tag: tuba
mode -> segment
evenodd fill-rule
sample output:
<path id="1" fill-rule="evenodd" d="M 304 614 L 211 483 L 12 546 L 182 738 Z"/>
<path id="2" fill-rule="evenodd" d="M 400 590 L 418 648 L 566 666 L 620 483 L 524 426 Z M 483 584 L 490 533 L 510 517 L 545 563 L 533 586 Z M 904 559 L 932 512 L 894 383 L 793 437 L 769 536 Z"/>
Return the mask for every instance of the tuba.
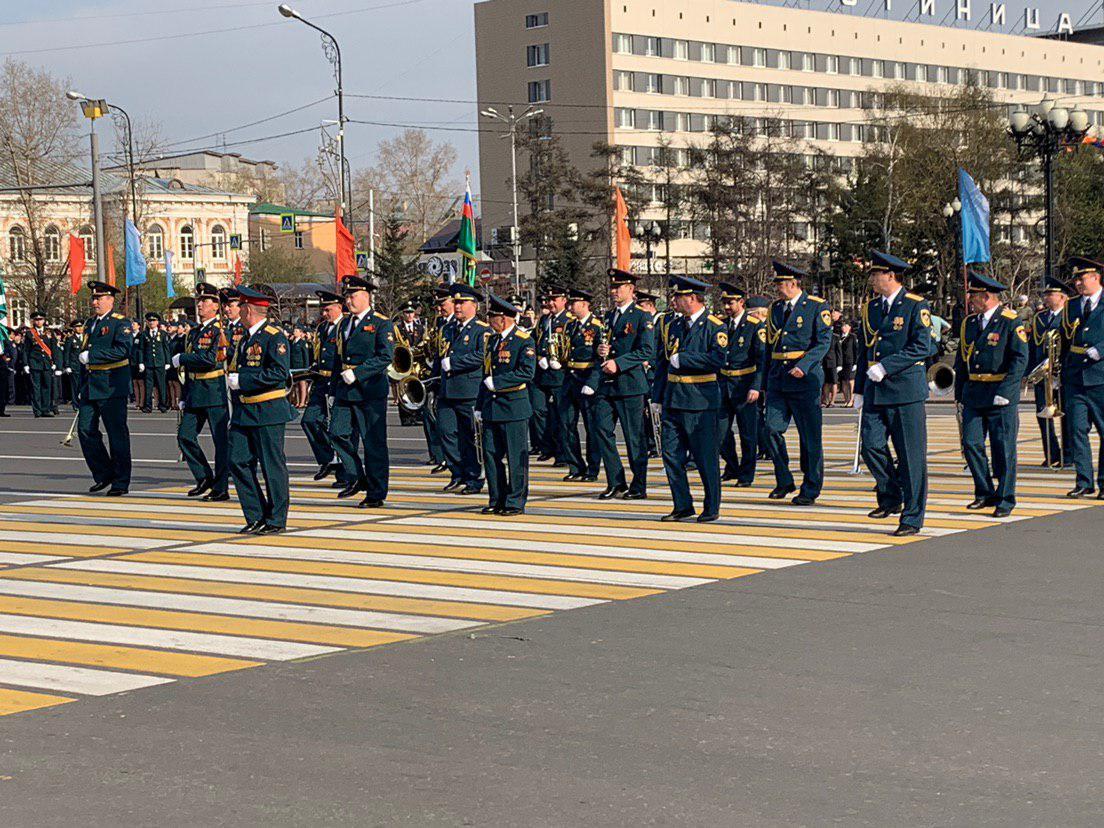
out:
<path id="1" fill-rule="evenodd" d="M 927 371 L 928 386 L 934 398 L 946 398 L 953 393 L 956 376 L 954 369 L 946 363 L 936 363 Z"/>

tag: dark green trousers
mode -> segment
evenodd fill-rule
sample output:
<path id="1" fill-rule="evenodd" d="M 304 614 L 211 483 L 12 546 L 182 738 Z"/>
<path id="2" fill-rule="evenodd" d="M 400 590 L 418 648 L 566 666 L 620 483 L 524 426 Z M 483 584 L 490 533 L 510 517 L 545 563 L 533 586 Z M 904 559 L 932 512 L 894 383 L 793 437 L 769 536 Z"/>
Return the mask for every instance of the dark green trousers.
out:
<path id="1" fill-rule="evenodd" d="M 548 397 L 545 391 L 530 382 L 527 392 L 532 410 L 532 415 L 528 424 L 530 444 L 534 452 L 541 454 L 555 454 L 548 442 Z"/>
<path id="2" fill-rule="evenodd" d="M 1018 426 L 1018 406 L 1014 403 L 1006 406 L 978 408 L 964 406 L 962 412 L 962 432 L 963 452 L 974 482 L 975 497 L 988 499 L 998 508 L 1013 508 L 1015 504 L 1017 442 Z M 986 452 L 986 437 L 987 433 L 992 451 L 992 466 Z"/>
<path id="3" fill-rule="evenodd" d="M 30 372 L 32 412 L 36 416 L 43 416 L 52 413 L 54 405 L 53 383 L 54 378 L 52 369 L 40 370 L 35 369 Z"/>
<path id="4" fill-rule="evenodd" d="M 329 436 L 329 413 L 327 400 L 324 394 L 317 394 L 312 392 L 302 415 L 300 423 L 316 462 L 321 466 L 327 465 L 334 460 L 334 451 Z"/>
<path id="5" fill-rule="evenodd" d="M 117 397 L 105 400 L 82 401 L 78 410 L 78 437 L 84 457 L 94 480 L 97 484 L 110 483 L 113 487 L 125 490 L 129 489 L 132 467 L 130 437 L 127 422 L 127 398 Z M 100 430 L 101 421 L 107 434 L 107 448 Z"/>
<path id="6" fill-rule="evenodd" d="M 384 501 L 387 496 L 389 484 L 389 460 L 386 423 L 387 399 L 381 399 L 358 403 L 335 403 L 330 414 L 330 436 L 336 455 L 342 462 L 344 476 L 342 480 L 352 482 L 359 479 L 365 481 L 367 499 Z M 362 443 L 363 460 L 356 444 L 357 438 Z"/>
<path id="7" fill-rule="evenodd" d="M 688 459 L 693 459 L 704 489 L 702 514 L 719 514 L 721 495 L 720 470 L 718 443 L 718 410 L 691 411 L 675 410 L 665 406 L 662 419 L 662 452 L 664 465 L 671 491 L 674 511 L 693 512 L 694 505 L 689 485 L 687 471 Z"/>
<path id="8" fill-rule="evenodd" d="M 286 527 L 289 504 L 289 477 L 284 449 L 285 423 L 264 426 L 251 426 L 231 425 L 229 435 L 229 461 L 239 502 L 247 523 L 263 522 L 268 525 L 282 528 Z M 264 476 L 264 488 L 260 481 L 260 475 Z"/>
<path id="9" fill-rule="evenodd" d="M 615 431 L 616 423 L 620 423 L 632 475 L 630 492 L 645 494 L 647 489 L 647 451 L 644 440 L 643 425 L 644 395 L 621 397 L 596 396 L 594 404 L 593 423 L 595 439 L 602 463 L 606 470 L 607 486 L 621 486 L 626 484 L 625 470 L 618 451 Z"/>
<path id="10" fill-rule="evenodd" d="M 593 434 L 593 419 L 594 405 L 597 395 L 583 395 L 577 386 L 569 387 L 566 382 L 564 387 L 558 390 L 555 398 L 562 431 L 563 460 L 567 463 L 572 474 L 584 474 L 588 476 L 597 476 L 601 463 L 601 457 L 598 450 L 598 443 Z M 585 459 L 578 429 L 580 418 L 583 423 L 586 440 Z"/>
<path id="11" fill-rule="evenodd" d="M 483 423 L 483 454 L 489 498 L 488 502 L 491 507 L 524 509 L 528 494 L 529 459 L 528 444 L 528 421 L 519 420 L 509 422 Z"/>
<path id="12" fill-rule="evenodd" d="M 925 403 L 921 401 L 897 406 L 867 406 L 862 409 L 860 426 L 862 457 L 875 480 L 878 506 L 885 509 L 903 508 L 899 523 L 917 528 L 923 528 L 928 484 L 927 465 L 927 440 Z M 896 463 L 890 452 L 890 442 L 897 457 Z"/>
<path id="13" fill-rule="evenodd" d="M 799 493 L 803 496 L 814 499 L 820 496 L 824 479 L 824 465 L 822 435 L 822 411 L 819 404 L 819 388 L 811 394 L 770 391 L 767 395 L 765 422 L 768 445 L 774 465 L 776 484 L 779 488 L 794 486 L 794 477 L 789 468 L 788 455 L 785 444 L 785 434 L 792 418 L 796 425 L 799 437 L 800 467 L 803 477 Z"/>
<path id="14" fill-rule="evenodd" d="M 1066 386 L 1063 390 L 1066 409 L 1066 415 L 1063 427 L 1069 431 L 1071 450 L 1070 455 L 1076 467 L 1076 487 L 1086 489 L 1098 488 L 1104 492 L 1104 440 L 1101 441 L 1097 459 L 1096 480 L 1093 475 L 1093 461 L 1090 439 L 1090 429 L 1095 428 L 1099 435 L 1104 435 L 1104 386 Z"/>
<path id="15" fill-rule="evenodd" d="M 438 400 L 438 424 L 443 450 L 452 480 L 468 484 L 478 485 L 482 475 L 475 443 L 474 400 Z"/>
<path id="16" fill-rule="evenodd" d="M 435 466 L 445 462 L 445 457 L 441 440 L 438 416 L 437 394 L 431 390 L 427 394 L 426 403 L 422 410 L 422 420 L 423 430 L 426 440 L 429 459 Z"/>
<path id="17" fill-rule="evenodd" d="M 157 393 L 157 406 L 159 411 L 163 412 L 168 410 L 167 382 L 167 372 L 161 367 L 155 368 L 147 365 L 144 379 L 145 393 L 145 410 L 152 410 L 155 388 Z"/>
<path id="18" fill-rule="evenodd" d="M 196 482 L 211 480 L 213 493 L 224 493 L 228 491 L 229 469 L 229 410 L 226 406 L 182 410 L 177 437 L 178 446 Z M 213 471 L 199 442 L 199 434 L 205 425 L 208 426 L 214 445 L 214 467 Z"/>

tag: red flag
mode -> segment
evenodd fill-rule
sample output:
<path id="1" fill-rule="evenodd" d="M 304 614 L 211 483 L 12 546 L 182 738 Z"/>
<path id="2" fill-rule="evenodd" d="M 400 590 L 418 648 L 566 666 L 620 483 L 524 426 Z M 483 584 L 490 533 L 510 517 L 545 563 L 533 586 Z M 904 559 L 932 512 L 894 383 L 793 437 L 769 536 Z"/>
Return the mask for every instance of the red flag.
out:
<path id="1" fill-rule="evenodd" d="M 234 283 L 235 287 L 240 286 L 243 280 L 243 264 L 240 255 L 238 255 L 235 262 L 234 273 L 235 274 Z"/>
<path id="2" fill-rule="evenodd" d="M 631 266 L 631 237 L 628 224 L 628 209 L 619 187 L 615 187 L 615 227 L 616 249 L 616 268 L 623 271 L 629 271 Z"/>
<path id="3" fill-rule="evenodd" d="M 341 216 L 337 213 L 335 220 L 336 243 L 335 250 L 335 270 L 336 280 L 339 285 L 346 276 L 357 274 L 354 238 L 343 222 Z"/>
<path id="4" fill-rule="evenodd" d="M 69 238 L 69 266 L 71 286 L 71 294 L 76 295 L 81 289 L 83 273 L 86 263 L 84 241 L 78 236 L 71 234 Z"/>
<path id="5" fill-rule="evenodd" d="M 114 287 L 116 284 L 116 271 L 114 257 L 113 245 L 107 245 L 107 280 L 108 284 Z"/>

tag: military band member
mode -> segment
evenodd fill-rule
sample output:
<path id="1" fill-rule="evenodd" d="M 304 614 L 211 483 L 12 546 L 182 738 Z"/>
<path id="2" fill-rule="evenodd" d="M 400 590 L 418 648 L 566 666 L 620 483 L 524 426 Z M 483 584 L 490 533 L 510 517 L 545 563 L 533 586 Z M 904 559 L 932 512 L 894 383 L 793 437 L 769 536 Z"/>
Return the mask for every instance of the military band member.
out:
<path id="1" fill-rule="evenodd" d="M 393 360 L 394 342 L 392 324 L 387 317 L 372 308 L 372 293 L 376 287 L 370 280 L 357 275 L 344 277 L 342 287 L 348 313 L 338 329 L 338 337 L 332 363 L 334 403 L 331 411 L 330 434 L 334 448 L 344 467 L 343 473 L 350 483 L 338 493 L 338 498 L 347 498 L 361 492 L 365 495 L 358 508 L 381 508 L 386 500 L 389 484 L 389 462 L 386 421 L 389 386 L 387 370 Z M 355 431 L 362 444 L 363 458 L 358 454 L 353 435 Z"/>
<path id="2" fill-rule="evenodd" d="M 592 293 L 578 288 L 572 288 L 567 292 L 573 318 L 565 328 L 569 352 L 564 385 L 556 399 L 563 432 L 564 459 L 570 471 L 562 480 L 570 482 L 596 482 L 601 460 L 593 421 L 595 397 L 601 378 L 597 348 L 606 332 L 605 325 L 591 313 Z M 577 428 L 581 418 L 583 423 L 586 442 L 585 459 Z"/>
<path id="3" fill-rule="evenodd" d="M 60 371 L 59 362 L 59 347 L 56 339 L 45 327 L 45 315 L 37 311 L 31 315 L 31 326 L 22 344 L 22 362 L 23 372 L 30 378 L 32 411 L 35 418 L 54 416 L 54 379 L 56 371 Z"/>
<path id="4" fill-rule="evenodd" d="M 1070 287 L 1055 277 L 1047 276 L 1042 296 L 1045 309 L 1036 312 L 1029 327 L 1029 371 L 1047 358 L 1049 336 L 1061 336 L 1062 320 L 1068 298 L 1073 293 Z M 1059 425 L 1054 418 L 1037 417 L 1040 429 L 1044 452 L 1043 467 L 1060 468 L 1073 462 L 1070 447 L 1071 430 L 1067 427 L 1061 428 L 1061 439 L 1059 439 Z M 1035 385 L 1033 389 L 1037 414 L 1042 412 L 1047 403 L 1045 383 L 1041 382 Z M 1057 388 L 1055 393 L 1060 393 L 1061 389 Z"/>
<path id="5" fill-rule="evenodd" d="M 877 251 L 871 252 L 870 286 L 876 296 L 863 306 L 860 349 L 854 397 L 854 406 L 860 410 L 860 433 L 863 459 L 876 481 L 877 507 L 868 515 L 878 520 L 901 514 L 895 536 L 914 536 L 923 527 L 927 493 L 927 438 L 925 405 L 928 395 L 926 360 L 933 350 L 930 308 L 922 296 L 904 291 L 901 278 L 911 265 L 897 257 Z M 897 460 L 889 452 L 890 441 Z"/>
<path id="6" fill-rule="evenodd" d="M 436 317 L 433 323 L 434 327 L 433 351 L 430 355 L 430 375 L 427 381 L 427 395 L 422 420 L 432 474 L 439 474 L 448 470 L 441 439 L 438 412 L 440 369 L 439 361 L 442 356 L 441 350 L 443 346 L 443 330 L 452 321 L 454 314 L 450 285 L 438 285 L 434 291 Z"/>
<path id="7" fill-rule="evenodd" d="M 233 400 L 229 437 L 229 462 L 237 496 L 247 523 L 238 534 L 272 535 L 286 531 L 289 502 L 289 478 L 284 446 L 286 424 L 293 418 L 287 395 L 291 383 L 289 343 L 283 329 L 267 322 L 269 296 L 243 286 L 239 291 L 241 325 L 244 333 L 239 342 L 234 371 L 225 378 Z M 262 489 L 258 472 L 263 475 L 265 483 Z"/>
<path id="8" fill-rule="evenodd" d="M 127 403 L 130 390 L 130 356 L 134 345 L 130 320 L 114 311 L 115 297 L 120 291 L 113 286 L 95 281 L 89 283 L 93 315 L 85 324 L 85 333 L 78 359 L 83 367 L 78 414 L 78 433 L 81 449 L 94 481 L 88 491 L 97 492 L 109 487 L 108 496 L 120 496 L 128 494 L 132 470 L 130 437 L 127 425 Z M 109 442 L 106 448 L 99 426 L 102 421 Z"/>
<path id="9" fill-rule="evenodd" d="M 800 449 L 800 466 L 803 476 L 800 493 L 792 500 L 793 505 L 811 506 L 821 494 L 824 477 L 824 465 L 822 439 L 822 412 L 819 402 L 823 379 L 823 360 L 832 343 L 831 314 L 824 300 L 803 292 L 801 281 L 806 275 L 803 271 L 776 260 L 773 264 L 776 284 L 780 298 L 772 304 L 767 322 L 767 348 L 764 352 L 765 389 L 767 393 L 765 418 L 768 446 L 774 466 L 776 485 L 769 498 L 782 499 L 796 489 L 785 446 L 785 434 L 792 418 L 797 427 Z"/>
<path id="10" fill-rule="evenodd" d="M 240 318 L 241 312 L 241 297 L 239 291 L 234 288 L 224 288 L 220 290 L 221 311 L 223 315 L 223 332 L 227 339 L 230 357 L 229 371 L 233 371 L 236 366 L 234 362 L 238 354 L 238 346 L 245 335 L 246 331 Z"/>
<path id="11" fill-rule="evenodd" d="M 343 319 L 343 298 L 338 294 L 328 291 L 316 291 L 320 304 L 322 318 L 317 327 L 312 356 L 311 371 L 313 377 L 307 403 L 300 423 L 319 468 L 312 478 L 317 481 L 323 480 L 332 472 L 342 473 L 343 465 L 335 460 L 335 455 L 329 432 L 329 397 L 332 392 L 332 367 L 336 350 L 338 330 Z M 352 481 L 344 481 L 346 486 Z"/>
<path id="12" fill-rule="evenodd" d="M 406 302 L 402 308 L 398 318 L 394 324 L 394 332 L 396 344 L 401 344 L 413 349 L 418 348 L 425 338 L 426 328 L 424 322 L 417 317 L 417 308 L 413 302 Z M 420 418 L 418 412 L 410 411 L 401 406 L 397 406 L 400 424 L 404 426 L 417 424 Z M 397 382 L 395 394 L 397 402 Z"/>
<path id="13" fill-rule="evenodd" d="M 536 328 L 537 372 L 531 387 L 530 396 L 534 414 L 531 426 L 532 444 L 538 455 L 537 460 L 542 462 L 552 459 L 557 466 L 565 463 L 564 436 L 558 399 L 565 391 L 566 367 L 561 363 L 564 354 L 560 353 L 569 320 L 567 291 L 559 286 L 551 285 L 546 288 L 543 298 L 546 313 L 538 322 Z"/>
<path id="14" fill-rule="evenodd" d="M 195 288 L 195 306 L 199 324 L 187 334 L 182 351 L 171 357 L 171 364 L 182 380 L 181 416 L 176 441 L 197 485 L 187 492 L 189 498 L 202 496 L 205 501 L 223 502 L 229 500 L 229 414 L 227 406 L 226 366 L 228 344 L 218 318 L 219 300 L 217 287 L 206 283 L 198 283 Z M 214 466 L 213 470 L 199 442 L 199 434 L 206 424 L 214 444 Z"/>
<path id="15" fill-rule="evenodd" d="M 151 312 L 145 315 L 146 326 L 139 336 L 136 345 L 139 355 L 139 372 L 144 378 L 144 406 L 141 410 L 148 414 L 152 412 L 154 394 L 156 390 L 158 410 L 163 413 L 168 410 L 167 381 L 167 373 L 170 367 L 171 354 L 171 344 L 168 336 L 161 326 L 161 318 L 157 313 Z"/>
<path id="16" fill-rule="evenodd" d="M 138 321 L 132 321 L 130 327 L 130 332 L 133 343 L 129 358 L 129 372 L 131 383 L 131 396 L 137 410 L 143 410 L 145 406 L 145 390 L 144 373 L 141 367 L 141 349 L 138 344 L 141 333 L 141 328 Z"/>
<path id="17" fill-rule="evenodd" d="M 475 417 L 482 423 L 483 453 L 489 499 L 481 513 L 508 516 L 524 513 L 528 494 L 528 425 L 531 409 L 528 387 L 533 378 L 536 365 L 536 351 L 531 333 L 516 326 L 520 308 L 491 294 L 488 316 L 493 331 L 486 345 L 482 383 L 477 400 Z"/>
<path id="18" fill-rule="evenodd" d="M 69 392 L 69 398 L 74 411 L 78 410 L 80 386 L 81 365 L 79 359 L 79 354 L 82 349 L 82 343 L 84 336 L 84 322 L 74 319 L 70 324 L 70 333 L 62 349 L 61 367 L 64 373 Z"/>
<path id="19" fill-rule="evenodd" d="M 1102 438 L 1096 473 L 1096 499 L 1104 499 L 1104 360 L 1104 310 L 1101 306 L 1103 264 L 1081 257 L 1075 257 L 1070 261 L 1075 287 L 1079 295 L 1067 304 L 1063 318 L 1063 353 L 1062 380 L 1066 410 L 1065 425 L 1071 432 L 1072 454 L 1076 470 L 1075 488 L 1068 493 L 1068 497 L 1079 498 L 1094 494 L 1093 464 L 1089 439 L 1090 428 L 1094 427 Z"/>
<path id="20" fill-rule="evenodd" d="M 474 409 L 481 382 L 485 344 L 490 332 L 489 324 L 476 318 L 479 303 L 484 297 L 475 288 L 455 283 L 451 286 L 455 318 L 443 331 L 448 353 L 440 360 L 441 376 L 438 401 L 438 420 L 442 443 L 451 478 L 444 491 L 467 495 L 482 492 L 482 473 L 475 443 Z"/>
<path id="21" fill-rule="evenodd" d="M 962 323 L 955 365 L 955 401 L 961 405 L 963 453 L 974 481 L 975 499 L 966 508 L 973 510 L 994 507 L 993 517 L 1007 517 L 1013 512 L 1015 502 L 1019 394 L 1028 359 L 1028 333 L 1015 311 L 1000 304 L 1000 293 L 1008 288 L 986 275 L 971 271 L 968 275 L 969 302 L 972 313 Z M 986 435 L 992 446 L 992 469 L 986 453 Z"/>
<path id="22" fill-rule="evenodd" d="M 658 297 L 638 288 L 636 295 L 637 306 L 651 319 L 653 327 L 653 350 L 644 366 L 645 376 L 649 392 L 645 398 L 642 425 L 645 447 L 648 458 L 658 457 L 658 449 L 656 445 L 650 405 L 652 404 L 651 391 L 654 383 L 655 369 L 655 349 L 661 346 L 658 325 L 660 314 L 657 309 Z"/>
<path id="23" fill-rule="evenodd" d="M 721 400 L 719 373 L 725 364 L 728 341 L 723 322 L 717 317 L 708 314 L 705 303 L 710 287 L 707 283 L 685 276 L 671 276 L 670 284 L 674 292 L 674 304 L 679 314 L 666 328 L 667 375 L 663 399 L 662 428 L 662 451 L 664 466 L 672 493 L 673 511 L 660 520 L 681 521 L 696 516 L 687 475 L 688 460 L 693 459 L 704 489 L 702 512 L 696 517 L 699 523 L 715 521 L 719 516 L 721 493 L 718 434 L 718 422 Z"/>
<path id="24" fill-rule="evenodd" d="M 746 295 L 744 290 L 729 282 L 720 282 L 721 299 L 726 315 L 724 326 L 728 341 L 725 366 L 721 369 L 720 450 L 725 465 L 721 481 L 735 480 L 737 487 L 750 487 L 754 480 L 758 449 L 759 401 L 763 376 L 762 359 L 766 344 L 766 329 L 763 321 L 750 315 L 745 307 Z M 734 424 L 739 435 L 740 450 L 737 456 Z"/>
<path id="25" fill-rule="evenodd" d="M 611 308 L 605 319 L 605 336 L 596 349 L 601 380 L 594 401 L 594 435 L 607 477 L 607 487 L 598 497 L 603 500 L 621 496 L 626 500 L 646 499 L 648 459 L 643 434 L 643 419 L 649 388 L 644 366 L 652 356 L 654 348 L 654 327 L 651 316 L 635 305 L 636 275 L 612 267 L 609 271 Z M 625 470 L 618 451 L 615 427 L 620 423 L 632 475 L 631 482 L 626 482 Z"/>

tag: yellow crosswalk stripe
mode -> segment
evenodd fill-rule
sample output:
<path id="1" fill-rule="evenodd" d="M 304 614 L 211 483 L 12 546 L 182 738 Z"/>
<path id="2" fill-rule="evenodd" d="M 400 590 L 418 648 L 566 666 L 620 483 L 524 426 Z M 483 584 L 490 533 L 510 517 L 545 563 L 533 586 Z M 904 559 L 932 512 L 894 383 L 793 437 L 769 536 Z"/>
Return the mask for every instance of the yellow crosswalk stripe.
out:
<path id="1" fill-rule="evenodd" d="M 160 521 L 174 523 L 190 523 L 237 528 L 242 524 L 241 516 L 213 510 L 190 513 L 160 512 L 152 508 L 142 513 L 142 518 L 147 521 Z M 90 515 L 89 510 L 69 508 L 63 504 L 55 507 L 10 505 L 0 506 L 0 512 L 33 515 L 67 516 L 81 518 L 94 517 L 101 519 L 134 520 L 135 513 L 128 511 L 119 511 L 108 508 L 100 508 Z M 297 518 L 288 519 L 289 528 L 315 528 L 329 525 L 327 521 Z"/>
<path id="2" fill-rule="evenodd" d="M 231 537 L 226 532 L 200 532 L 159 528 L 150 528 L 128 525 L 123 532 L 119 527 L 82 524 L 78 527 L 80 535 L 110 537 L 123 535 L 164 541 L 165 545 L 187 542 L 210 541 L 223 537 Z M 0 531 L 15 530 L 60 533 L 75 527 L 71 524 L 4 520 L 0 525 Z M 135 519 L 132 514 L 129 519 Z"/>
<path id="3" fill-rule="evenodd" d="M 94 557 L 126 551 L 120 548 L 92 546 L 81 546 L 53 543 L 46 545 L 34 542 L 16 541 L 5 540 L 0 536 L 0 552 L 52 555 L 67 557 Z M 0 524 L 0 533 L 3 529 L 3 524 Z"/>
<path id="4" fill-rule="evenodd" d="M 20 659 L 75 664 L 86 666 L 151 673 L 182 677 L 200 677 L 258 666 L 263 662 L 223 657 L 143 649 L 127 646 L 85 643 L 0 634 L 0 656 Z"/>
<path id="5" fill-rule="evenodd" d="M 4 716 L 27 711 L 51 707 L 75 701 L 75 699 L 71 698 L 0 687 L 0 716 Z"/>

